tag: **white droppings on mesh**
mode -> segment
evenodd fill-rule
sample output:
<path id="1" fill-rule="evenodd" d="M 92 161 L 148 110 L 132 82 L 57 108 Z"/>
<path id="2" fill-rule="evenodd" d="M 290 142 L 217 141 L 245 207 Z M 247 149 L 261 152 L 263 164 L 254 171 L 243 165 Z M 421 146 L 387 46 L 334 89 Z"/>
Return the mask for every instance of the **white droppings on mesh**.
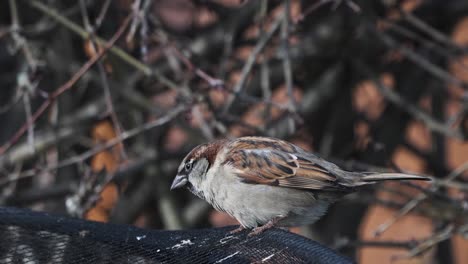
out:
<path id="1" fill-rule="evenodd" d="M 221 259 L 215 262 L 216 263 L 221 263 L 226 260 L 227 260 L 240 253 L 240 251 L 236 251 L 236 252 Z"/>
<path id="2" fill-rule="evenodd" d="M 284 248 L 264 258 L 263 258 L 261 262 L 262 262 L 262 263 L 267 261 L 269 260 L 277 254 L 282 252 L 287 249 L 289 248 L 287 247 L 285 248 Z"/>
<path id="3" fill-rule="evenodd" d="M 183 247 L 187 245 L 194 245 L 194 243 L 192 243 L 190 239 L 186 239 L 188 240 L 181 240 L 181 242 L 171 247 L 173 248 L 170 249 L 178 249 Z"/>
<path id="4" fill-rule="evenodd" d="M 230 241 L 233 236 L 231 235 L 232 236 L 227 236 L 219 240 L 220 243 L 223 244 L 224 244 Z"/>
<path id="5" fill-rule="evenodd" d="M 276 253 L 275 253 L 273 254 L 272 254 L 262 259 L 262 262 L 265 262 L 272 258 L 274 256 L 275 256 Z"/>
<path id="6" fill-rule="evenodd" d="M 147 235 L 143 235 L 141 236 L 136 236 L 136 239 L 139 241 L 147 237 L 145 236 Z"/>
<path id="7" fill-rule="evenodd" d="M 79 236 L 83 238 L 87 236 L 90 232 L 89 230 L 81 230 L 78 232 Z"/>

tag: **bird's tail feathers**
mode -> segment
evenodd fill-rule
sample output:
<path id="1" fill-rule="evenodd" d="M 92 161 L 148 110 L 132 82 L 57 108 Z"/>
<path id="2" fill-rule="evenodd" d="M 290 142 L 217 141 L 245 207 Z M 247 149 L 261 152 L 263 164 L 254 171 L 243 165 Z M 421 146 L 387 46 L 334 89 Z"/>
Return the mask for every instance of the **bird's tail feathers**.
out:
<path id="1" fill-rule="evenodd" d="M 429 181 L 432 179 L 431 178 L 424 176 L 408 174 L 400 173 L 373 173 L 369 174 L 366 174 L 360 177 L 359 180 L 360 182 L 367 183 L 390 180 L 420 180 Z"/>

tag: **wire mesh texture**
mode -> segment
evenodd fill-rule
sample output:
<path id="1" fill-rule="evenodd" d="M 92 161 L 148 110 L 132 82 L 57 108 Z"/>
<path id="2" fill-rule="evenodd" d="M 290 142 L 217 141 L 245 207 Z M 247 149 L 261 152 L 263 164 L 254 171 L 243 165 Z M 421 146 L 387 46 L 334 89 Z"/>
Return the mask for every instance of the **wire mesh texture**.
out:
<path id="1" fill-rule="evenodd" d="M 300 236 L 278 229 L 273 229 L 256 236 L 248 237 L 246 232 L 242 232 L 237 235 L 229 235 L 229 231 L 232 227 L 176 231 L 147 230 L 131 226 L 94 222 L 21 209 L 8 207 L 0 209 L 0 263 L 183 263 L 340 263 L 353 263 L 348 258 L 339 255 L 330 249 L 318 243 Z"/>

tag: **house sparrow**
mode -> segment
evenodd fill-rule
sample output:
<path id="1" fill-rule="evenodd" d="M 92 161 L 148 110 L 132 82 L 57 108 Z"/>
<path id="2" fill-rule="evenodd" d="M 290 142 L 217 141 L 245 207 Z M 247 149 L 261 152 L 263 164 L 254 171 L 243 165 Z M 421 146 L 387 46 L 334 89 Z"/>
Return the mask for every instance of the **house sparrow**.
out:
<path id="1" fill-rule="evenodd" d="M 235 232 L 247 228 L 253 228 L 252 234 L 257 234 L 273 226 L 280 226 L 284 227 L 305 225 L 313 223 L 324 215 L 329 205 L 344 195 L 355 191 L 358 187 L 386 180 L 430 180 L 430 178 L 421 176 L 396 173 L 381 173 L 351 172 L 340 169 L 338 166 L 302 149 L 295 145 L 279 139 L 262 137 L 243 137 L 231 140 L 224 139 L 197 146 L 186 156 L 179 166 L 177 175 L 172 183 L 171 190 L 186 186 L 194 194 L 210 203 L 217 210 L 226 212 L 237 220 L 241 225 Z"/>

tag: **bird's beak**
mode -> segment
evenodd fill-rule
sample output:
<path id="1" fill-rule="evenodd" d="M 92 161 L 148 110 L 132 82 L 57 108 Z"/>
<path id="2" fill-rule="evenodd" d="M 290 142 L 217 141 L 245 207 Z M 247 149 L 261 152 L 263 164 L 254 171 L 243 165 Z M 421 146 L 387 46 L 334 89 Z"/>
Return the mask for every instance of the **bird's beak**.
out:
<path id="1" fill-rule="evenodd" d="M 172 190 L 183 187 L 184 186 L 187 184 L 188 180 L 186 175 L 177 175 L 172 183 L 170 190 Z"/>

